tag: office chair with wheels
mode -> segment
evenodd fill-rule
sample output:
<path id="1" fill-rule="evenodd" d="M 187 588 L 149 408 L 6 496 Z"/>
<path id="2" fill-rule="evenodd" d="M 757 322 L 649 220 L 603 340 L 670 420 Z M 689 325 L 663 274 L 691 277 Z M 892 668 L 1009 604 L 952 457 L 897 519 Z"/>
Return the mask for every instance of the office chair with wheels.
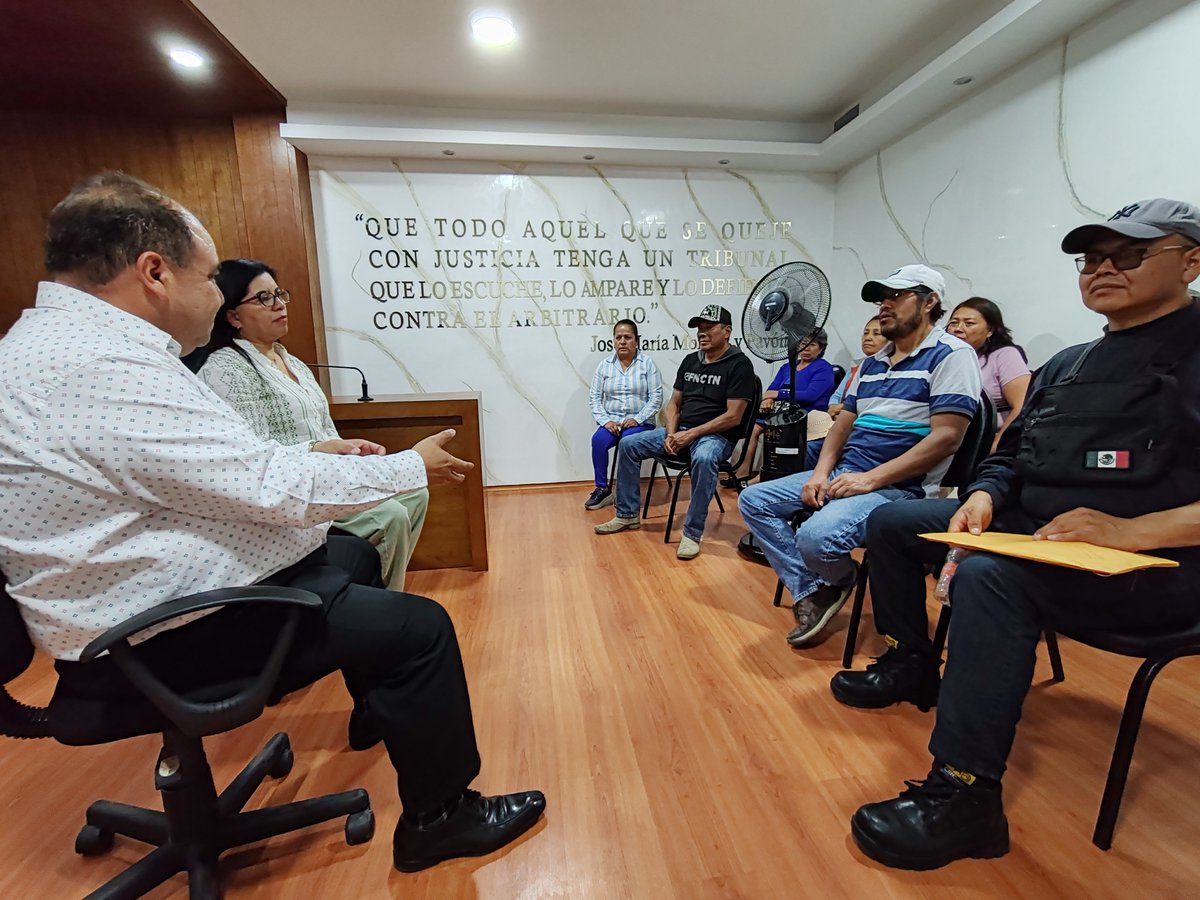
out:
<path id="1" fill-rule="evenodd" d="M 290 772 L 294 759 L 286 734 L 278 732 L 220 794 L 216 792 L 202 738 L 236 728 L 260 717 L 290 649 L 303 610 L 321 608 L 320 598 L 306 590 L 260 586 L 210 591 L 166 602 L 108 630 L 85 647 L 80 661 L 86 665 L 107 651 L 118 669 L 142 696 L 135 701 L 87 695 L 67 688 L 61 678 L 48 708 L 26 707 L 0 687 L 0 732 L 13 738 L 51 738 L 73 746 L 98 744 L 161 731 L 164 743 L 155 765 L 155 787 L 162 794 L 163 812 L 102 800 L 90 805 L 75 844 L 76 852 L 87 856 L 107 852 L 119 833 L 157 848 L 90 895 L 95 900 L 123 900 L 140 897 L 182 870 L 187 872 L 191 900 L 214 900 L 221 896 L 220 854 L 233 848 L 344 816 L 346 841 L 352 845 L 369 841 L 374 832 L 374 819 L 366 791 L 360 789 L 251 811 L 241 811 L 265 777 L 282 778 Z M 141 661 L 128 639 L 148 628 L 197 611 L 252 603 L 270 603 L 286 607 L 287 616 L 263 669 L 254 677 L 182 695 L 169 688 Z M 14 599 L 0 590 L 0 683 L 7 685 L 31 665 L 34 649 Z"/>
<path id="2" fill-rule="evenodd" d="M 686 453 L 680 456 L 674 456 L 663 453 L 652 458 L 652 465 L 642 512 L 643 519 L 648 516 L 654 482 L 657 468 L 661 465 L 670 486 L 670 472 L 678 473 L 671 491 L 671 501 L 663 543 L 669 543 L 683 474 L 690 471 L 690 457 Z M 718 465 L 718 475 L 734 475 L 745 459 L 751 435 L 757 418 L 762 396 L 762 382 L 756 375 L 754 381 L 754 394 L 744 413 L 739 425 L 740 449 L 736 456 Z M 720 512 L 725 512 L 719 489 L 713 492 Z"/>

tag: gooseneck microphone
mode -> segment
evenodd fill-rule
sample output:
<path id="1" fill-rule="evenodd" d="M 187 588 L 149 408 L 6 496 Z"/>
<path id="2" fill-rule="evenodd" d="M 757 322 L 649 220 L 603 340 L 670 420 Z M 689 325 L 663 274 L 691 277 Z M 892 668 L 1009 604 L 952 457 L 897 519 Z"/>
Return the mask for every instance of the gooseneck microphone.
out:
<path id="1" fill-rule="evenodd" d="M 357 399 L 361 402 L 372 402 L 374 398 L 369 395 L 367 382 L 363 371 L 357 367 L 353 366 L 331 365 L 325 364 L 305 363 L 311 368 L 339 369 L 356 371 L 360 376 L 362 395 Z"/>

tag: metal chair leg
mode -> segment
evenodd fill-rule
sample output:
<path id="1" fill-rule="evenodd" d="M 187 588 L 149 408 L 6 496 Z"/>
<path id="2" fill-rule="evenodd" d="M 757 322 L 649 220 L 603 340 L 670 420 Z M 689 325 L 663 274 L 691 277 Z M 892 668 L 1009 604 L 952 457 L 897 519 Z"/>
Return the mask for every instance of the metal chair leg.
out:
<path id="1" fill-rule="evenodd" d="M 777 580 L 777 583 L 774 595 L 773 605 L 777 608 L 781 606 L 783 590 L 784 590 L 784 586 L 781 580 Z"/>
<path id="2" fill-rule="evenodd" d="M 936 624 L 935 633 L 933 640 L 932 652 L 934 660 L 941 660 L 945 649 L 952 608 L 948 605 L 943 605 Z"/>
<path id="3" fill-rule="evenodd" d="M 1061 659 L 1056 633 L 1052 630 L 1046 629 L 1043 633 L 1046 645 L 1052 672 L 1052 681 L 1059 684 L 1065 680 L 1065 675 Z"/>
<path id="4" fill-rule="evenodd" d="M 677 474 L 672 492 L 667 524 L 664 534 L 664 543 L 669 543 L 680 487 L 682 483 L 682 471 Z"/>
<path id="5" fill-rule="evenodd" d="M 868 567 L 867 559 L 865 555 L 859 568 L 855 591 L 843 654 L 842 665 L 844 669 L 849 669 L 853 662 L 853 657 L 855 652 L 859 627 L 865 599 L 865 594 L 867 585 Z"/>
<path id="6" fill-rule="evenodd" d="M 1175 657 L 1169 656 L 1145 660 L 1134 677 L 1129 690 L 1112 757 L 1093 837 L 1093 843 L 1102 850 L 1110 850 L 1116 822 L 1145 706 L 1152 683 L 1159 672 Z"/>
<path id="7" fill-rule="evenodd" d="M 651 501 L 655 474 L 658 467 L 658 461 L 653 460 L 649 481 L 647 486 L 645 499 L 642 512 L 642 517 L 645 518 L 648 516 L 649 508 Z"/>

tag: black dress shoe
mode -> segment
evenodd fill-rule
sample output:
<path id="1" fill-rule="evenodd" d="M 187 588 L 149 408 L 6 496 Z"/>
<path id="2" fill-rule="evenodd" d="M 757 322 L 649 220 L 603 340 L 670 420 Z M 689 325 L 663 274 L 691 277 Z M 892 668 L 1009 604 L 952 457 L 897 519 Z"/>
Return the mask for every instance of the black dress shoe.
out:
<path id="1" fill-rule="evenodd" d="M 901 702 L 911 702 L 922 711 L 927 711 L 936 705 L 940 685 L 939 662 L 928 655 L 909 651 L 901 647 L 889 647 L 883 656 L 879 657 L 863 671 L 842 671 L 833 676 L 830 686 L 835 699 L 848 706 L 869 709 L 883 708 Z"/>
<path id="2" fill-rule="evenodd" d="M 348 743 L 352 750 L 359 751 L 368 749 L 379 743 L 382 739 L 382 730 L 378 719 L 363 700 L 357 700 L 350 715 L 348 727 Z"/>
<path id="3" fill-rule="evenodd" d="M 908 788 L 895 799 L 863 806 L 852 816 L 852 834 L 857 844 L 867 856 L 890 867 L 913 870 L 934 869 L 961 858 L 993 858 L 1003 856 L 1009 849 L 1008 825 L 1003 809 L 1000 786 L 966 785 L 937 764 L 924 782 L 906 781 Z"/>
<path id="4" fill-rule="evenodd" d="M 451 858 L 484 856 L 508 844 L 529 829 L 541 815 L 547 803 L 541 791 L 528 791 L 491 797 L 481 796 L 478 792 L 467 790 L 451 809 L 429 823 L 415 824 L 402 817 L 394 833 L 393 854 L 395 868 L 404 872 L 416 872 Z"/>

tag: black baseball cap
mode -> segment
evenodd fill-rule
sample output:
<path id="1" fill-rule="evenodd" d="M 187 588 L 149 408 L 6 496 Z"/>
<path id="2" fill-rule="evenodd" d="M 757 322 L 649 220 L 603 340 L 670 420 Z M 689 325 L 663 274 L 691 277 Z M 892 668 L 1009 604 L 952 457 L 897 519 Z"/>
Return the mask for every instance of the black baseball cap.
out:
<path id="1" fill-rule="evenodd" d="M 705 321 L 732 326 L 732 317 L 730 312 L 723 307 L 716 304 L 709 304 L 702 309 L 699 313 L 691 318 L 688 323 L 688 328 L 695 328 L 701 321 Z"/>

